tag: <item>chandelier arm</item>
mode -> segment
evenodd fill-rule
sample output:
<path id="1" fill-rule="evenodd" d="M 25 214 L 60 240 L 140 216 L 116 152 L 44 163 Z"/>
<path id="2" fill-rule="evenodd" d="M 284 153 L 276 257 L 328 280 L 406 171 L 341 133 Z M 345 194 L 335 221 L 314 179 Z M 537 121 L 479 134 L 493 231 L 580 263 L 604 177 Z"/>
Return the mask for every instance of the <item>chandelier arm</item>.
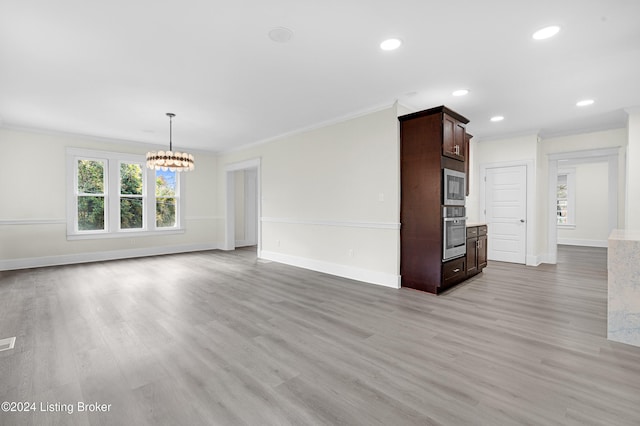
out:
<path id="1" fill-rule="evenodd" d="M 172 146 L 172 123 L 173 115 L 170 115 L 168 114 L 170 118 L 170 151 L 174 152 L 173 151 Z"/>

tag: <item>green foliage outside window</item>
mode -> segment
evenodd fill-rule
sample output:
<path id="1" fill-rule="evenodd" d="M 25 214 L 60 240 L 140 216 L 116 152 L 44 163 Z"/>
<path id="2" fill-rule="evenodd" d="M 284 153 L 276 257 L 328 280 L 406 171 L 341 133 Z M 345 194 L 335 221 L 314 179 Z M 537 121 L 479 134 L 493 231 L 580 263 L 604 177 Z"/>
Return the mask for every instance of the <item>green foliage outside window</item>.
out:
<path id="1" fill-rule="evenodd" d="M 104 189 L 104 164 L 102 161 L 88 160 L 79 160 L 78 163 L 78 230 L 82 231 L 87 230 L 103 230 L 105 225 L 104 222 L 104 210 L 105 206 Z"/>
<path id="2" fill-rule="evenodd" d="M 120 166 L 120 229 L 134 229 L 143 227 L 143 201 L 142 197 L 143 191 L 143 172 L 140 164 L 132 163 L 121 163 Z"/>
<path id="3" fill-rule="evenodd" d="M 176 209 L 177 205 L 176 192 L 176 172 L 164 171 L 156 171 L 156 187 L 155 191 L 156 195 L 156 226 L 160 228 L 163 227 L 172 227 L 176 226 Z"/>
<path id="4" fill-rule="evenodd" d="M 119 203 L 120 221 L 120 229 L 143 229 L 144 225 L 145 191 L 144 185 L 145 173 L 143 167 L 140 163 L 120 163 L 119 192 L 111 188 L 107 191 L 107 175 L 106 170 L 107 162 L 103 160 L 94 160 L 78 159 L 77 164 L 77 226 L 79 231 L 104 231 L 106 224 L 107 192 L 111 194 L 115 193 L 115 197 L 111 199 L 110 203 Z M 177 189 L 177 172 L 165 171 L 160 170 L 155 173 L 156 228 L 171 228 L 177 226 L 177 208 L 179 196 Z"/>

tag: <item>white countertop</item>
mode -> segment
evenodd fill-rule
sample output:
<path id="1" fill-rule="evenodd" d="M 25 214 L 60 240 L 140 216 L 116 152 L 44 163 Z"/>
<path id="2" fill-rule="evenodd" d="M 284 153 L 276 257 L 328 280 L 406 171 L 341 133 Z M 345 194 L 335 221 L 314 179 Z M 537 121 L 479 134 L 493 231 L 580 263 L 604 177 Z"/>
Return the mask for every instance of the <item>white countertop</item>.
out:
<path id="1" fill-rule="evenodd" d="M 640 241 L 640 230 L 615 229 L 614 229 L 609 236 L 609 240 L 617 240 L 636 241 Z"/>
<path id="2" fill-rule="evenodd" d="M 467 222 L 466 227 L 473 227 L 482 226 L 486 226 L 486 223 L 468 223 Z"/>

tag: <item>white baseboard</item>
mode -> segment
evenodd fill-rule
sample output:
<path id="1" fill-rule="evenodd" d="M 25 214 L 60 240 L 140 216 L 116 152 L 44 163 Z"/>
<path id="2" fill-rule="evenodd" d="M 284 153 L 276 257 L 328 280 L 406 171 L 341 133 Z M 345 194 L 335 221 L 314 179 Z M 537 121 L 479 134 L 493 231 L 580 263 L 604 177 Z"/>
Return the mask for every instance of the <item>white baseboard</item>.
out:
<path id="1" fill-rule="evenodd" d="M 400 276 L 398 275 L 385 273 L 344 265 L 280 253 L 267 251 L 262 250 L 259 254 L 260 258 L 307 269 L 355 280 L 364 282 L 398 289 L 400 286 Z"/>
<path id="2" fill-rule="evenodd" d="M 258 243 L 244 240 L 236 240 L 235 243 L 235 247 L 237 248 L 242 247 L 246 247 L 253 246 L 258 245 L 256 244 Z"/>
<path id="3" fill-rule="evenodd" d="M 608 247 L 608 240 L 581 239 L 577 239 L 559 238 L 557 242 L 562 245 L 582 246 L 591 247 L 599 247 L 604 248 Z"/>
<path id="4" fill-rule="evenodd" d="M 548 264 L 556 264 L 557 260 L 556 256 L 553 256 L 548 253 L 544 253 L 536 256 L 532 255 L 527 257 L 527 261 L 526 266 L 538 266 L 543 263 Z"/>
<path id="5" fill-rule="evenodd" d="M 80 253 L 74 254 L 51 256 L 28 258 L 0 260 L 0 271 L 64 265 L 71 264 L 122 259 L 189 252 L 198 251 L 219 249 L 220 245 L 216 243 L 204 243 L 202 244 L 196 244 L 172 246 L 143 248 L 97 252 Z"/>

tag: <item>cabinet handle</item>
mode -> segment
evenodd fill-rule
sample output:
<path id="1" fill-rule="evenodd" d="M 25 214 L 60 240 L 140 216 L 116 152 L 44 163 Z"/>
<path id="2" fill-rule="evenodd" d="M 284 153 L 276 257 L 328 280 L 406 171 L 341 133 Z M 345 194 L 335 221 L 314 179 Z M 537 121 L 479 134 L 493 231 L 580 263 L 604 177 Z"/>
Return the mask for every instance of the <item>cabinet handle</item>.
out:
<path id="1" fill-rule="evenodd" d="M 452 271 L 455 273 L 456 273 L 460 272 L 460 268 L 457 268 Z"/>

